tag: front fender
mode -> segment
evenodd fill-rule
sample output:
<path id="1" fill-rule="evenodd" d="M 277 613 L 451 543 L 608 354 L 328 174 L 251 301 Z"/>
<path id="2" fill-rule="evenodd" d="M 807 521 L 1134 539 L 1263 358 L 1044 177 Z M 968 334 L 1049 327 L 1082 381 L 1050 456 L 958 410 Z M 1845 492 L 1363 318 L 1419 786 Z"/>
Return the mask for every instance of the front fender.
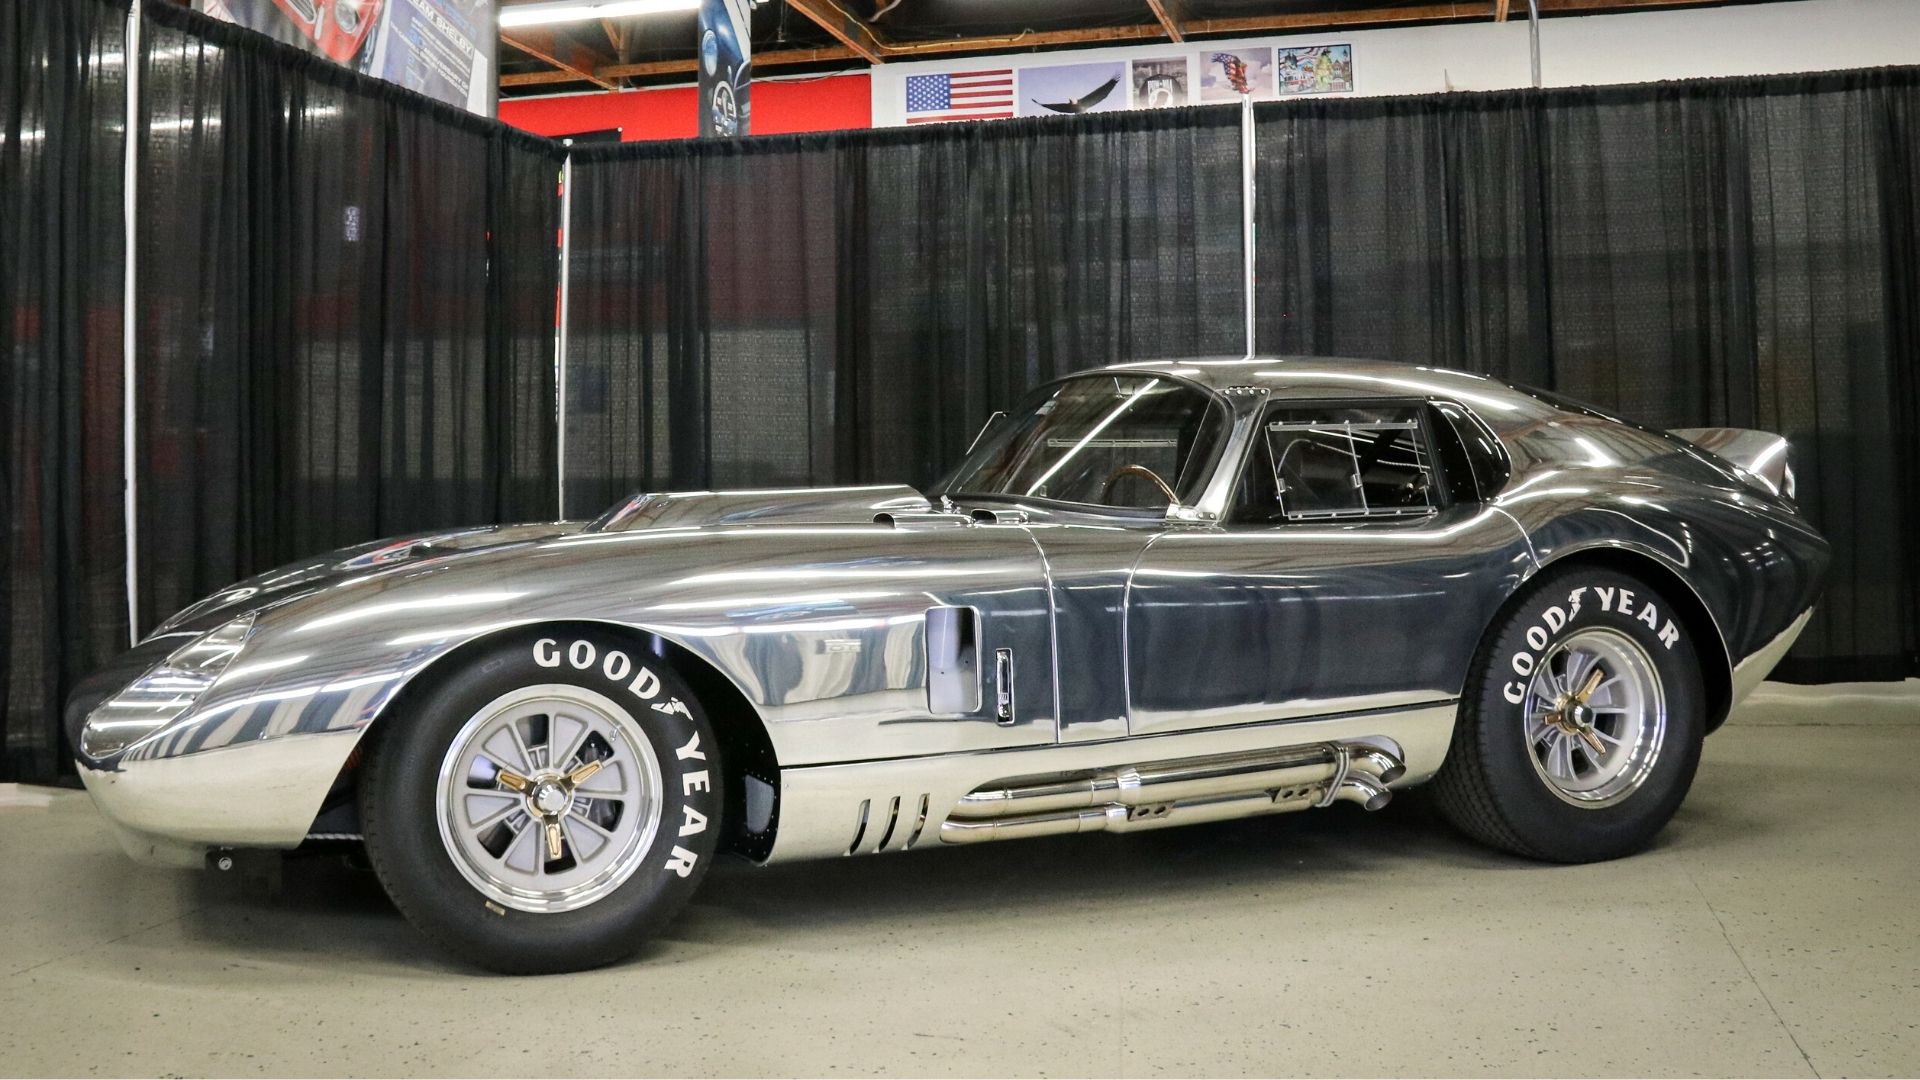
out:
<path id="1" fill-rule="evenodd" d="M 412 681 L 469 643 L 506 631 L 549 623 L 597 622 L 669 640 L 725 675 L 760 716 L 781 766 L 1052 743 L 1055 737 L 1049 611 L 1043 567 L 1031 536 L 1020 527 L 939 523 L 920 526 L 728 527 L 579 535 L 433 557 L 339 581 L 260 612 L 247 645 L 186 716 L 109 760 L 80 763 L 108 813 L 140 833 L 204 845 L 288 846 L 300 842 L 344 763 L 371 723 L 404 721 L 391 708 Z M 1015 669 L 1017 698 L 1029 704 L 1013 724 L 998 724 L 989 702 L 973 713 L 935 716 L 927 710 L 925 618 L 938 605 L 980 611 L 982 655 L 1004 647 L 1023 658 Z M 259 796 L 215 806 L 208 793 L 244 789 L 266 783 Z"/>

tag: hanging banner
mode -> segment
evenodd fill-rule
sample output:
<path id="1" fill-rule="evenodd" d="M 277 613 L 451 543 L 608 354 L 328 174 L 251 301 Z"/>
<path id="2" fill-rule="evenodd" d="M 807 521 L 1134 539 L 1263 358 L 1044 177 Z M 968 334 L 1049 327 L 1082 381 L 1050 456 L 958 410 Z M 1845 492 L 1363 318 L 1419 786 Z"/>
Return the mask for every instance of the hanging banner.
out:
<path id="1" fill-rule="evenodd" d="M 481 115 L 493 115 L 496 97 L 493 72 L 494 0 L 193 0 L 193 8 L 328 58 L 358 72 L 374 76 Z"/>
<path id="2" fill-rule="evenodd" d="M 699 67 L 698 71 L 699 133 L 702 137 L 741 137 L 750 133 L 750 82 L 751 78 L 750 17 L 746 0 L 702 0 L 699 10 Z"/>
<path id="3" fill-rule="evenodd" d="M 1176 46 L 1165 43 L 1083 50 L 1072 53 L 1001 54 L 992 57 L 886 63 L 869 70 L 872 126 L 1049 116 L 1288 99 L 1311 95 L 1354 95 L 1363 91 L 1356 75 L 1356 45 L 1346 40 L 1288 38 L 1279 40 L 1222 40 Z"/>

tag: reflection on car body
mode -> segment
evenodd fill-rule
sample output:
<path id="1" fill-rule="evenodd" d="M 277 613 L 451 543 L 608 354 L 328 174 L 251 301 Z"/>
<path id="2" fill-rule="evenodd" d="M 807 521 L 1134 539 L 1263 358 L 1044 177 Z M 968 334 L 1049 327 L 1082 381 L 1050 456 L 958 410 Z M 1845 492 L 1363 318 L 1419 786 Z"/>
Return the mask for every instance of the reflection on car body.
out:
<path id="1" fill-rule="evenodd" d="M 384 541 L 268 572 L 188 607 L 74 698 L 68 721 L 88 789 L 137 855 L 199 864 L 212 850 L 297 847 L 323 837 L 407 845 L 410 861 L 452 865 L 504 919 L 479 928 L 416 913 L 437 894 L 388 861 L 381 877 L 437 937 L 510 971 L 579 966 L 624 954 L 722 849 L 759 861 L 893 852 L 1059 832 L 1124 831 L 1352 803 L 1377 809 L 1397 790 L 1434 779 L 1448 815 L 1474 836 L 1527 855 L 1570 861 L 1611 857 L 1643 844 L 1680 805 L 1703 737 L 1765 675 L 1808 621 L 1828 549 L 1798 513 L 1783 439 L 1760 432 L 1652 432 L 1479 376 L 1361 360 L 1204 358 L 1107 367 L 1045 385 L 988 428 L 950 475 L 923 493 L 904 486 L 636 494 L 593 522 L 496 527 Z M 534 955 L 515 919 L 564 920 L 632 902 L 629 937 Z M 404 837 L 380 842 L 370 810 Z"/>

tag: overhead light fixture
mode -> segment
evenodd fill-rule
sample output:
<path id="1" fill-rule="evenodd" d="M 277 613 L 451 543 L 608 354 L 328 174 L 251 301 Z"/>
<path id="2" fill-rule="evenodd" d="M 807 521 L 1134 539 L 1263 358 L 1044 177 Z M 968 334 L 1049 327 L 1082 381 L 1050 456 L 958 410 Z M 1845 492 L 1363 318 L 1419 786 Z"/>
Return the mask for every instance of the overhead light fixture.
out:
<path id="1" fill-rule="evenodd" d="M 581 2 L 577 0 L 563 0 L 563 2 L 518 4 L 501 8 L 497 19 L 502 28 L 697 10 L 701 0 L 602 0 L 598 2 Z"/>

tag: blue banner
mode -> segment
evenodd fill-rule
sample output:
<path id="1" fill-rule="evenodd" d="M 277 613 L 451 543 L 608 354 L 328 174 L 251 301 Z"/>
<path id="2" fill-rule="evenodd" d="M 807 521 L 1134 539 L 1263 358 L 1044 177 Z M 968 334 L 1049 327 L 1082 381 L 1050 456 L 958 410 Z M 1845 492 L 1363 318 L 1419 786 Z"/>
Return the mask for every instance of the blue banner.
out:
<path id="1" fill-rule="evenodd" d="M 703 0 L 699 10 L 699 134 L 703 137 L 724 137 L 743 136 L 750 133 L 750 91 L 751 65 L 750 18 L 746 0 Z"/>

